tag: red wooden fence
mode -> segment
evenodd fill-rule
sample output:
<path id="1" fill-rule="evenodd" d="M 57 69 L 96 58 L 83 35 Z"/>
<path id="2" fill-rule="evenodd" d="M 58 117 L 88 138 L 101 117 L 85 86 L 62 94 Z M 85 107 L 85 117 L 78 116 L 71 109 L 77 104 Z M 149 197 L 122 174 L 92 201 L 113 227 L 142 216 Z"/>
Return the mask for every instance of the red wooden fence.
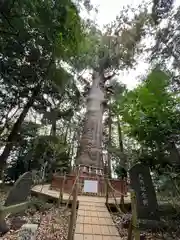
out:
<path id="1" fill-rule="evenodd" d="M 51 185 L 51 189 L 59 190 L 63 187 L 65 193 L 70 193 L 76 177 L 74 176 L 76 175 L 66 175 L 66 179 L 64 185 L 62 187 L 63 183 L 64 176 L 62 176 L 55 174 L 54 173 Z M 94 180 L 98 181 L 98 193 L 95 195 L 101 196 L 105 196 L 106 192 L 105 179 L 104 180 L 103 176 L 89 176 L 83 175 L 79 177 L 79 194 L 84 194 L 83 191 L 84 180 Z M 121 196 L 121 194 L 126 195 L 127 193 L 127 184 L 125 180 L 115 179 L 109 179 L 110 182 L 112 186 L 115 189 L 114 193 L 116 197 Z"/>

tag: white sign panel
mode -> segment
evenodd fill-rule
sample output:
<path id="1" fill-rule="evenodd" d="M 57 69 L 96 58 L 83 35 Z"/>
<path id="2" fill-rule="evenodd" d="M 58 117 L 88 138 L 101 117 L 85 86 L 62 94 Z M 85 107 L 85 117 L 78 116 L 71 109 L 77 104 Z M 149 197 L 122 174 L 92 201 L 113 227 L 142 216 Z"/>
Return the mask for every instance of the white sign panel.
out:
<path id="1" fill-rule="evenodd" d="M 90 180 L 84 180 L 84 192 L 93 193 L 97 193 L 98 191 L 98 181 Z"/>

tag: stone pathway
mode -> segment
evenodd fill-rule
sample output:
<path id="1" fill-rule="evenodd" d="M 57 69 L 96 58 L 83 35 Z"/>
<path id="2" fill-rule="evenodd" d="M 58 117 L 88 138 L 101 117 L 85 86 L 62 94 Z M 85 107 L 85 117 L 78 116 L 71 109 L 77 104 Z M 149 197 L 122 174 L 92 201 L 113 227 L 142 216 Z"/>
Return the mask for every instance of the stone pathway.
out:
<path id="1" fill-rule="evenodd" d="M 107 209 L 105 205 L 105 203 L 99 202 L 95 202 L 93 201 L 93 197 L 88 197 L 87 196 L 86 201 L 79 201 L 79 206 L 77 216 L 76 226 L 74 240 L 120 240 L 120 237 L 117 229 L 115 226 L 111 216 Z"/>
<path id="2" fill-rule="evenodd" d="M 120 240 L 121 238 L 109 212 L 105 204 L 105 197 L 85 196 L 78 196 L 79 206 L 77 216 L 76 226 L 75 231 L 74 240 Z M 32 188 L 32 192 L 45 195 L 50 196 L 56 199 L 59 197 L 59 192 L 54 190 L 50 190 L 50 185 L 38 185 Z M 69 194 L 63 194 L 63 199 L 66 200 L 69 198 Z M 125 197 L 125 202 L 130 202 L 130 198 L 128 195 L 126 199 Z M 114 203 L 114 199 L 109 197 L 109 203 Z M 117 197 L 117 201 L 121 201 L 118 199 Z"/>

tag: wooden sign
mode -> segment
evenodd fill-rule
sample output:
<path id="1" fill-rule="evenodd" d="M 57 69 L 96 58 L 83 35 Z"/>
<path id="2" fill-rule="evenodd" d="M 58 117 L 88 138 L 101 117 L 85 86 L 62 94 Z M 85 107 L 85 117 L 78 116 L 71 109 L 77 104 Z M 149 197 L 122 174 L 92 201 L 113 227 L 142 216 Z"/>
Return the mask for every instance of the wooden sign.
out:
<path id="1" fill-rule="evenodd" d="M 158 206 L 154 187 L 152 181 L 149 169 L 148 167 L 142 164 L 136 164 L 131 168 L 129 172 L 130 176 L 130 182 L 131 188 L 135 191 L 137 204 L 137 215 L 138 219 L 156 220 L 160 220 L 158 210 Z"/>
<path id="2" fill-rule="evenodd" d="M 84 180 L 84 192 L 89 193 L 98 193 L 98 181 L 92 180 Z"/>

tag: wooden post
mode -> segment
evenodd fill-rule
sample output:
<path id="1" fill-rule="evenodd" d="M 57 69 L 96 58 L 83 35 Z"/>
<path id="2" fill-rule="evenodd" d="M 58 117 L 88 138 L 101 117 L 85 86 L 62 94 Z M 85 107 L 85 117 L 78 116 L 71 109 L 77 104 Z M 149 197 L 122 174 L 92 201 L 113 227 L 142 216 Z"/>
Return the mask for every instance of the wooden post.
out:
<path id="1" fill-rule="evenodd" d="M 70 219 L 68 232 L 68 236 L 67 240 L 73 240 L 73 235 L 74 227 L 76 219 L 76 212 L 77 204 L 77 200 L 79 185 L 79 176 L 77 176 L 77 180 L 75 184 L 75 186 L 73 192 L 73 196 L 72 207 Z"/>
<path id="2" fill-rule="evenodd" d="M 124 195 L 125 197 L 125 185 L 124 187 L 125 178 L 122 178 L 121 181 L 121 192 L 120 203 L 120 207 L 123 213 L 127 213 L 128 212 L 125 206 Z"/>
<path id="3" fill-rule="evenodd" d="M 128 236 L 127 240 L 132 240 L 132 234 L 133 228 L 132 224 L 132 220 L 131 218 L 128 230 Z"/>
<path id="4" fill-rule="evenodd" d="M 132 227 L 134 231 L 134 236 L 135 240 L 140 240 L 140 232 L 138 224 L 137 213 L 137 208 L 136 195 L 134 191 L 131 191 L 131 200 L 132 216 Z"/>
<path id="5" fill-rule="evenodd" d="M 60 205 L 60 203 L 61 205 L 63 201 L 63 197 L 64 187 L 66 178 L 66 174 L 65 172 L 64 176 L 61 188 L 60 187 L 60 191 L 58 201 L 58 208 Z"/>
<path id="6" fill-rule="evenodd" d="M 108 204 L 109 192 L 109 186 L 107 178 L 107 175 L 105 179 L 107 180 L 105 180 L 106 188 L 106 204 Z"/>
<path id="7" fill-rule="evenodd" d="M 2 232 L 4 234 L 8 232 L 9 230 L 9 229 L 5 221 L 4 215 L 2 211 L 0 209 L 0 232 Z"/>

